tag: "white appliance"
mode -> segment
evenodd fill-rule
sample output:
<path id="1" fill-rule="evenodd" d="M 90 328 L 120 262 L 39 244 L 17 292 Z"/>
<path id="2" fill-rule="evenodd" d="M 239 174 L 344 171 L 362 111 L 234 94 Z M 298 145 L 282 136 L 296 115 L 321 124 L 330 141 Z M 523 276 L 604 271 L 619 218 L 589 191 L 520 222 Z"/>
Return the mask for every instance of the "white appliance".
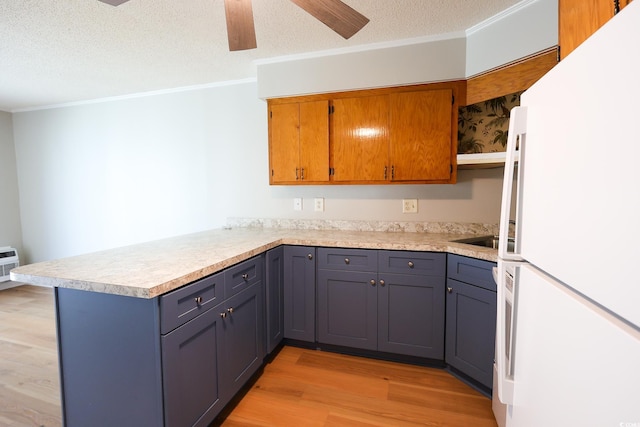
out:
<path id="1" fill-rule="evenodd" d="M 10 270 L 19 266 L 19 259 L 18 254 L 16 249 L 6 246 L 8 247 L 0 247 L 0 282 L 9 281 L 10 279 Z"/>
<path id="2" fill-rule="evenodd" d="M 640 427 L 640 161 L 640 114 L 637 106 L 640 96 L 640 1 L 634 1 L 522 95 L 521 106 L 512 111 L 509 133 L 501 218 L 498 269 L 498 307 L 493 407 L 500 427 L 591 426 Z M 507 251 L 508 232 L 515 233 L 515 248 Z"/>

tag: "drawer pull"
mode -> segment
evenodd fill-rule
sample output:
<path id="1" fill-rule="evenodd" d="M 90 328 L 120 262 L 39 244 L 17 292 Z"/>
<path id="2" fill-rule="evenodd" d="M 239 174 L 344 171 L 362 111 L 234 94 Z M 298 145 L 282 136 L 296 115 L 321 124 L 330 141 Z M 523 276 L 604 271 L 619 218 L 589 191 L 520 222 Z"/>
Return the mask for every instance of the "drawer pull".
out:
<path id="1" fill-rule="evenodd" d="M 226 312 L 222 312 L 221 314 L 220 312 L 220 317 L 224 319 L 225 318 L 227 317 L 227 313 Z"/>
<path id="2" fill-rule="evenodd" d="M 452 287 L 447 287 L 447 291 L 448 293 L 452 293 L 453 289 Z"/>
<path id="3" fill-rule="evenodd" d="M 384 280 L 380 280 L 380 282 L 379 280 L 380 286 L 384 287 L 385 286 L 385 282 Z"/>
<path id="4" fill-rule="evenodd" d="M 371 279 L 370 282 L 371 285 L 374 286 L 376 285 L 376 281 L 373 279 Z"/>
<path id="5" fill-rule="evenodd" d="M 197 296 L 196 298 L 195 296 L 195 301 L 197 305 L 201 305 L 202 303 L 202 298 L 201 296 Z"/>
<path id="6" fill-rule="evenodd" d="M 229 314 L 233 314 L 234 309 L 232 308 L 234 307 L 231 307 L 227 309 L 227 311 Z"/>
<path id="7" fill-rule="evenodd" d="M 246 280 L 244 281 L 248 280 L 248 276 L 249 277 L 247 273 L 246 273 L 242 275 L 242 279 Z"/>
<path id="8" fill-rule="evenodd" d="M 346 265 L 350 264 L 350 260 L 349 258 L 345 258 L 344 260 L 345 264 L 348 264 Z"/>
<path id="9" fill-rule="evenodd" d="M 408 267 L 410 268 L 414 268 L 414 263 L 411 261 L 408 262 Z"/>

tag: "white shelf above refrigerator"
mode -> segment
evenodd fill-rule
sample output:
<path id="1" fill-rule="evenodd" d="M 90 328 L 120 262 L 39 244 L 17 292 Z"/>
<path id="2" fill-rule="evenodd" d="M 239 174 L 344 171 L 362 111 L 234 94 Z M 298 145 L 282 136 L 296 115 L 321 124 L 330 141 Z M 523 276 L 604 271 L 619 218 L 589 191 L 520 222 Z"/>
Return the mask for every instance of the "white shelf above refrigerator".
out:
<path id="1" fill-rule="evenodd" d="M 457 162 L 459 170 L 460 169 L 489 168 L 503 167 L 505 162 L 506 154 L 505 152 L 493 152 L 489 153 L 461 154 L 457 154 Z"/>

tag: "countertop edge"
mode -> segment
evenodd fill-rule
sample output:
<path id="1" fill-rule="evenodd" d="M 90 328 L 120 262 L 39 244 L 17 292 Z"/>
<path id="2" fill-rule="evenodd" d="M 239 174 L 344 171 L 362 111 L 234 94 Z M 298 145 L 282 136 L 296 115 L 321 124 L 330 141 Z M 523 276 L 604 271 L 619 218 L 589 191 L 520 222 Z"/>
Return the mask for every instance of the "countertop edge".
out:
<path id="1" fill-rule="evenodd" d="M 255 245 L 245 244 L 245 248 L 237 250 L 230 250 L 231 255 L 220 258 L 215 262 L 195 268 L 168 280 L 163 280 L 158 283 L 147 286 L 133 286 L 114 281 L 84 280 L 59 274 L 29 273 L 29 265 L 16 268 L 10 274 L 12 280 L 35 285 L 88 291 L 149 299 L 157 297 L 190 283 L 225 269 L 281 245 L 311 246 L 320 247 L 338 247 L 368 249 L 445 252 L 493 262 L 497 261 L 497 250 L 453 242 L 461 235 L 444 236 L 440 239 L 433 239 L 422 242 L 409 239 L 401 233 L 384 233 L 398 238 L 391 241 L 371 240 L 372 234 L 367 232 L 332 233 L 325 237 L 295 236 L 300 232 L 288 230 L 279 230 L 274 233 L 281 236 L 268 237 Z M 102 251 L 101 253 L 50 261 L 31 265 L 55 265 L 64 264 L 65 261 L 73 258 L 107 256 L 111 251 Z M 356 239 L 360 233 L 366 238 Z M 144 245 L 151 245 L 155 242 L 149 242 Z M 417 237 L 411 233 L 413 238 Z"/>

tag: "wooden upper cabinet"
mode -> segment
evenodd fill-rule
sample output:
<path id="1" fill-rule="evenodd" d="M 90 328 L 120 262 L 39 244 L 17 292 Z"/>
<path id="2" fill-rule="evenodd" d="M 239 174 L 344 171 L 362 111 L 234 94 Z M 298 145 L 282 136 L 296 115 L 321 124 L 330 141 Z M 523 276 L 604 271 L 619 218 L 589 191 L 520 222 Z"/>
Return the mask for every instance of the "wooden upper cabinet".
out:
<path id="1" fill-rule="evenodd" d="M 390 95 L 390 149 L 391 181 L 406 181 L 423 180 L 447 182 L 451 179 L 452 169 L 452 158 L 456 153 L 452 149 L 452 114 L 453 94 L 451 89 L 443 89 L 412 92 L 405 92 Z"/>
<path id="2" fill-rule="evenodd" d="M 331 143 L 332 141 L 331 160 L 334 172 L 332 179 L 337 182 L 354 181 L 387 181 L 385 170 L 388 166 L 389 146 L 389 99 L 387 95 L 380 96 L 366 96 L 333 100 Z"/>
<path id="3" fill-rule="evenodd" d="M 268 100 L 269 118 L 269 148 L 270 184 L 377 184 L 400 183 L 455 183 L 456 171 L 458 97 L 464 99 L 465 81 L 451 82 L 303 96 Z"/>
<path id="4" fill-rule="evenodd" d="M 269 138 L 270 184 L 308 183 L 327 182 L 329 178 L 329 145 L 328 104 L 327 100 L 307 102 L 296 102 L 280 104 L 269 102 Z"/>
<path id="5" fill-rule="evenodd" d="M 621 10 L 632 1 L 630 0 L 559 0 L 559 34 L 560 58 L 563 59 L 578 46 L 615 15 L 616 2 Z"/>

